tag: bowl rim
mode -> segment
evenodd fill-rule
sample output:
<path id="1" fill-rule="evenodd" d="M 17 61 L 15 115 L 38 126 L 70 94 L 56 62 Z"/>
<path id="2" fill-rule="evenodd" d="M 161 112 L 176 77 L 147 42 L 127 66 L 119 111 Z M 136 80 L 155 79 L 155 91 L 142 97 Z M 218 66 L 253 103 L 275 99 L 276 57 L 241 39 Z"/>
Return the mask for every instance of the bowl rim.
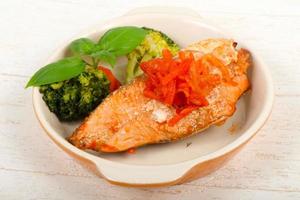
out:
<path id="1" fill-rule="evenodd" d="M 170 167 L 183 169 L 177 173 L 183 174 L 196 165 L 203 162 L 215 159 L 232 151 L 248 141 L 263 126 L 271 112 L 274 99 L 274 89 L 270 71 L 267 66 L 259 56 L 255 53 L 251 52 L 260 65 L 262 73 L 266 80 L 266 97 L 265 104 L 252 125 L 239 137 L 225 146 L 215 151 L 199 157 L 181 162 L 169 164 L 147 165 L 126 164 L 115 161 L 108 160 L 104 158 L 94 155 L 79 149 L 68 142 L 67 140 L 57 133 L 47 120 L 45 116 L 42 112 L 41 108 L 37 102 L 37 99 L 40 95 L 38 87 L 33 88 L 33 104 L 34 110 L 40 124 L 51 139 L 61 147 L 65 148 L 72 153 L 95 164 L 100 170 L 98 171 L 105 171 L 101 165 L 110 166 L 112 165 L 119 168 L 146 170 L 161 169 L 163 168 L 168 169 Z M 138 14 L 118 17 L 96 25 L 75 36 L 82 37 L 97 33 L 101 30 L 106 29 L 107 25 L 119 22 L 116 21 L 127 19 L 127 20 L 134 19 L 142 15 L 144 17 L 158 17 L 156 18 L 165 17 L 183 17 L 187 20 L 192 20 L 198 23 L 200 23 L 225 35 L 230 37 L 231 35 L 213 25 L 209 24 L 201 18 L 193 16 L 184 16 L 180 14 L 173 15 L 158 13 L 160 14 L 151 13 L 149 14 Z M 46 64 L 55 57 L 60 51 L 66 47 L 73 38 L 70 40 L 65 42 L 56 49 L 46 61 Z M 114 178 L 105 177 L 114 182 Z M 247 48 L 247 45 L 241 45 Z"/>

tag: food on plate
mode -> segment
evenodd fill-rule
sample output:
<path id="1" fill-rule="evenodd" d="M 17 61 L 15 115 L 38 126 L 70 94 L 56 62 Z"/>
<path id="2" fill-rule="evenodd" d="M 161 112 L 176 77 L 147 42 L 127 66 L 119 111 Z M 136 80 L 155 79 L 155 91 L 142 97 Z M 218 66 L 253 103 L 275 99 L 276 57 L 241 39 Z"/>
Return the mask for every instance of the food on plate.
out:
<path id="1" fill-rule="evenodd" d="M 161 57 L 162 55 L 162 50 L 165 49 L 169 49 L 174 57 L 177 54 L 179 50 L 179 46 L 169 37 L 165 34 L 160 31 L 149 28 L 144 27 L 143 29 L 148 32 L 147 33 L 147 34 L 142 42 L 131 52 L 127 55 L 128 61 L 126 75 L 126 82 L 128 83 L 134 79 L 136 77 L 142 74 L 143 72 L 140 68 L 139 66 L 141 62 L 147 61 L 154 58 Z"/>
<path id="2" fill-rule="evenodd" d="M 60 120 L 65 121 L 77 120 L 87 116 L 90 112 L 96 108 L 109 93 L 110 83 L 106 76 L 102 71 L 90 66 L 86 66 L 84 71 L 79 75 L 68 80 L 63 81 L 56 83 L 48 84 L 40 86 L 40 91 L 43 95 L 43 99 L 51 112 L 55 113 Z"/>
<path id="3" fill-rule="evenodd" d="M 102 71 L 105 75 L 107 79 L 108 79 L 110 83 L 109 87 L 109 91 L 112 92 L 119 88 L 121 84 L 119 81 L 114 75 L 108 68 L 102 66 L 98 66 L 98 70 Z"/>
<path id="4" fill-rule="evenodd" d="M 55 113 L 58 118 L 63 121 L 71 121 L 80 119 L 85 117 L 111 92 L 119 87 L 120 83 L 114 76 L 109 68 L 113 68 L 116 62 L 117 56 L 124 56 L 133 51 L 144 39 L 148 32 L 141 28 L 130 26 L 111 28 L 100 38 L 97 43 L 87 38 L 82 38 L 75 40 L 70 44 L 69 48 L 71 56 L 49 64 L 38 70 L 28 82 L 25 88 L 32 86 L 40 86 L 40 91 L 43 95 L 43 99 L 51 112 Z M 98 68 L 100 61 L 108 63 L 111 66 L 99 67 Z"/>
<path id="5" fill-rule="evenodd" d="M 100 104 L 105 97 L 111 92 L 119 88 L 120 82 L 114 75 L 111 70 L 115 66 L 118 56 L 128 56 L 129 62 L 127 68 L 127 78 L 128 80 L 140 74 L 139 65 L 140 61 L 148 60 L 154 57 L 160 56 L 162 48 L 167 48 L 175 54 L 179 48 L 170 38 L 161 32 L 148 28 L 142 28 L 131 26 L 111 28 L 96 42 L 88 38 L 82 38 L 75 40 L 70 44 L 69 49 L 71 56 L 49 64 L 37 71 L 27 84 L 26 87 L 34 86 L 38 86 L 45 102 L 51 112 L 55 113 L 59 120 L 64 121 L 72 121 L 81 119 L 85 117 Z M 104 62 L 108 64 L 105 66 L 98 66 Z"/>
<path id="6" fill-rule="evenodd" d="M 68 139 L 73 144 L 82 149 L 89 149 L 104 152 L 118 152 L 128 150 L 134 153 L 134 148 L 148 144 L 169 142 L 184 138 L 207 128 L 212 125 L 220 125 L 234 113 L 236 102 L 249 86 L 247 75 L 247 69 L 250 64 L 250 53 L 243 49 L 237 49 L 237 43 L 232 40 L 220 39 L 209 39 L 198 42 L 180 50 L 178 45 L 170 38 L 160 31 L 143 27 L 124 26 L 110 29 L 96 42 L 87 38 L 81 38 L 73 41 L 69 46 L 70 56 L 49 64 L 38 70 L 28 82 L 26 87 L 38 87 L 44 101 L 51 112 L 55 113 L 60 121 L 74 121 L 86 117 L 84 121 Z M 119 56 L 127 56 L 128 60 L 126 68 L 126 81 L 127 85 L 121 86 L 120 82 L 115 76 L 112 70 Z"/>
<path id="7" fill-rule="evenodd" d="M 250 53 L 244 49 L 236 49 L 237 43 L 231 40 L 221 39 L 207 39 L 191 45 L 181 51 L 177 57 L 172 57 L 172 53 L 168 50 L 164 50 L 161 58 L 157 58 L 141 63 L 141 68 L 145 74 L 136 78 L 129 84 L 121 87 L 106 98 L 83 122 L 68 139 L 74 145 L 82 149 L 89 149 L 102 152 L 119 152 L 149 144 L 170 142 L 178 140 L 199 132 L 213 125 L 220 125 L 235 112 L 235 106 L 239 98 L 249 87 L 249 82 L 247 76 L 247 69 L 250 65 Z"/>

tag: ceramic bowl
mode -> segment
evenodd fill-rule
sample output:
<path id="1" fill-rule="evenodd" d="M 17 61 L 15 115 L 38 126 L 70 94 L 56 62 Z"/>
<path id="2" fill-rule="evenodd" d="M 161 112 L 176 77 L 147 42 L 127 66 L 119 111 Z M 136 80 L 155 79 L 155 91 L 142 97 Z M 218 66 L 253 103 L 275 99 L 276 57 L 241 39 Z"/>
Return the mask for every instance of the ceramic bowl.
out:
<path id="1" fill-rule="evenodd" d="M 273 99 L 273 86 L 270 74 L 267 67 L 251 48 L 241 41 L 236 38 L 234 38 L 239 44 L 239 46 L 247 49 L 251 52 L 253 60 L 253 64 L 249 71 L 249 76 L 251 83 L 251 90 L 241 97 L 237 104 L 237 109 L 235 113 L 224 125 L 212 127 L 201 133 L 189 138 L 176 142 L 165 144 L 151 145 L 139 148 L 135 154 L 122 153 L 112 154 L 98 153 L 80 150 L 67 141 L 66 137 L 70 135 L 79 123 L 63 123 L 58 120 L 54 114 L 50 112 L 42 99 L 37 87 L 33 91 L 33 102 L 35 111 L 40 123 L 52 140 L 68 153 L 77 159 L 91 166 L 103 177 L 112 183 L 130 186 L 156 186 L 178 184 L 209 174 L 220 167 L 257 133 L 264 124 L 268 117 L 271 111 Z M 182 47 L 199 40 L 207 38 L 233 38 L 210 24 L 193 12 L 185 10 L 185 14 L 180 8 L 180 12 L 168 9 L 140 9 L 123 16 L 98 25 L 75 38 L 88 37 L 96 40 L 100 36 L 109 28 L 126 25 L 143 26 L 149 27 L 160 30 L 168 35 L 172 38 Z M 61 58 L 65 55 L 67 47 L 71 40 L 51 54 L 53 55 L 44 63 L 47 64 Z M 235 125 L 235 132 L 231 133 L 230 128 Z M 125 59 L 119 59 L 120 66 Z"/>

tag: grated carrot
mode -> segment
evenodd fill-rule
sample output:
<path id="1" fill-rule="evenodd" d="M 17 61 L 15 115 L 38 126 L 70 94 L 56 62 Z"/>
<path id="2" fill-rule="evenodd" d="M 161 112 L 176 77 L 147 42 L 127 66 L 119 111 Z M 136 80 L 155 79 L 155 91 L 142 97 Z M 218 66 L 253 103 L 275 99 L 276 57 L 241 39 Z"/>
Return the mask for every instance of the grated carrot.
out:
<path id="1" fill-rule="evenodd" d="M 151 98 L 172 106 L 176 109 L 176 115 L 168 121 L 168 125 L 173 126 L 181 119 L 186 116 L 194 110 L 200 107 L 207 106 L 208 104 L 206 97 L 214 87 L 222 81 L 234 84 L 230 77 L 228 69 L 224 66 L 222 62 L 212 55 L 208 53 L 199 59 L 196 59 L 191 52 L 180 51 L 177 58 L 172 58 L 172 55 L 169 50 L 164 49 L 162 53 L 163 57 L 154 59 L 146 62 L 143 62 L 139 65 L 146 75 L 146 86 L 144 91 L 144 95 L 149 98 Z M 221 72 L 222 76 L 209 73 L 207 66 L 208 63 L 218 68 Z"/>

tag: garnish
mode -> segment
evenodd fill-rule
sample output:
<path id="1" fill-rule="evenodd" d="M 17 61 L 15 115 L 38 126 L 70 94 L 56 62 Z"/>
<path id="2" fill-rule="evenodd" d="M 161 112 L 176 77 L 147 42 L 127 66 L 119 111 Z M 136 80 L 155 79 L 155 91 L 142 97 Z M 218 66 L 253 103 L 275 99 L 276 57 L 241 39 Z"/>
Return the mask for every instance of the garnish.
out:
<path id="1" fill-rule="evenodd" d="M 144 90 L 144 96 L 155 99 L 173 107 L 176 108 L 176 115 L 168 121 L 168 125 L 173 126 L 184 117 L 191 113 L 194 110 L 208 105 L 207 96 L 213 88 L 223 80 L 224 81 L 233 84 L 229 76 L 228 69 L 217 58 L 210 54 L 205 55 L 199 59 L 195 59 L 192 53 L 183 51 L 179 52 L 179 58 L 172 58 L 172 53 L 168 49 L 163 50 L 163 57 L 154 59 L 140 64 L 141 68 L 147 76 L 146 82 L 146 86 Z M 209 73 L 208 64 L 212 65 L 218 68 L 222 75 Z"/>
<path id="2" fill-rule="evenodd" d="M 129 53 L 137 46 L 142 42 L 147 33 L 144 29 L 136 27 L 130 26 L 120 27 L 111 29 L 104 34 L 100 39 L 98 43 L 95 43 L 91 40 L 87 38 L 81 38 L 74 41 L 70 44 L 70 49 L 73 56 L 65 58 L 53 63 L 47 65 L 37 71 L 29 81 L 26 86 L 26 88 L 32 86 L 39 86 L 53 83 L 70 79 L 78 75 L 84 71 L 86 65 L 97 67 L 100 61 L 108 62 L 112 68 L 115 65 L 117 56 L 125 55 Z"/>
<path id="3" fill-rule="evenodd" d="M 128 63 L 126 69 L 126 83 L 128 83 L 132 81 L 135 77 L 140 76 L 143 72 L 139 67 L 141 62 L 149 61 L 150 60 L 154 58 L 157 58 L 162 56 L 162 50 L 165 49 L 169 49 L 174 57 L 179 51 L 179 46 L 170 38 L 167 35 L 160 31 L 149 28 L 143 27 L 144 30 L 147 31 L 147 34 L 142 42 L 132 51 L 127 55 L 128 61 Z"/>
<path id="4" fill-rule="evenodd" d="M 26 87 L 43 85 L 52 83 L 66 80 L 74 77 L 78 75 L 83 71 L 85 67 L 85 63 L 78 57 L 69 57 L 60 60 L 56 62 L 49 64 L 37 71 L 27 84 Z"/>
<path id="5" fill-rule="evenodd" d="M 105 74 L 107 78 L 110 82 L 110 92 L 112 92 L 116 90 L 120 87 L 121 84 L 120 83 L 109 69 L 101 66 L 97 67 Z"/>

